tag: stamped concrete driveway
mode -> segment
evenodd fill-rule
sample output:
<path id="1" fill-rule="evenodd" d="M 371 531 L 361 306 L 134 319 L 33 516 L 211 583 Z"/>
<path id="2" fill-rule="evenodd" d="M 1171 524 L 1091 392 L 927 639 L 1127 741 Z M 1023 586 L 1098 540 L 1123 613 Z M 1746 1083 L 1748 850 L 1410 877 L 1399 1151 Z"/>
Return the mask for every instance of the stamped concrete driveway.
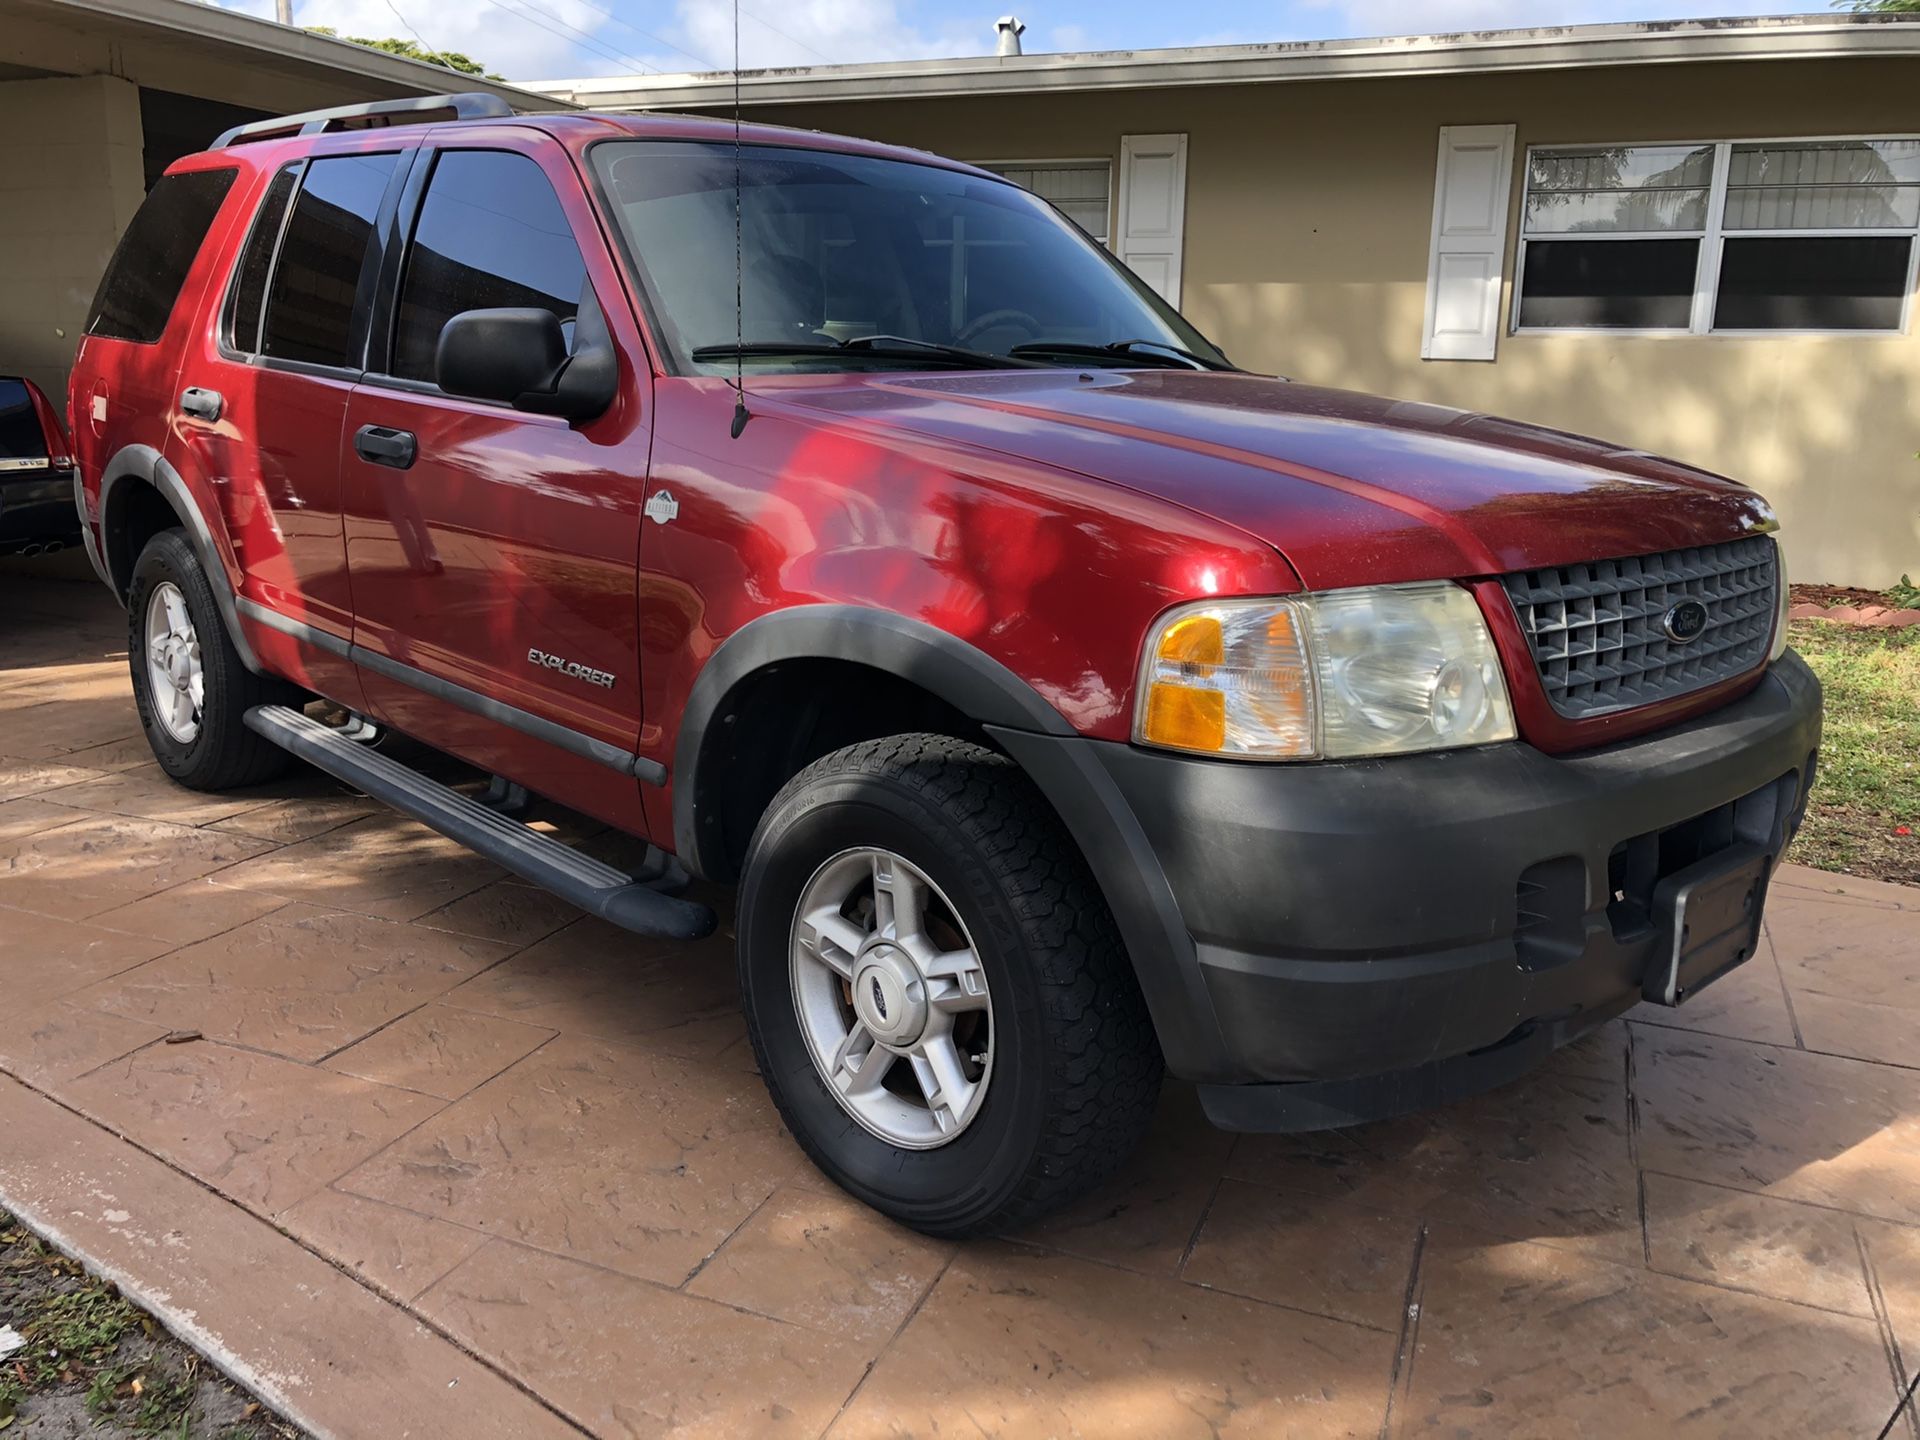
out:
<path id="1" fill-rule="evenodd" d="M 128 696 L 120 615 L 92 583 L 54 581 L 21 567 L 0 583 L 0 1201 L 91 1260 L 296 1419 L 337 1435 L 1387 1435 L 1876 1435 L 1920 1360 L 1920 892 L 1787 869 L 1774 895 L 1770 950 L 1680 1013 L 1639 1012 L 1502 1092 L 1432 1114 L 1309 1139 L 1229 1138 L 1204 1124 L 1188 1089 L 1171 1086 L 1152 1142 L 1122 1178 L 1073 1212 L 1004 1243 L 938 1244 L 886 1224 L 822 1182 L 779 1126 L 742 1037 L 726 934 L 696 947 L 643 943 L 580 914 L 316 776 L 216 798 L 175 789 L 149 763 Z"/>

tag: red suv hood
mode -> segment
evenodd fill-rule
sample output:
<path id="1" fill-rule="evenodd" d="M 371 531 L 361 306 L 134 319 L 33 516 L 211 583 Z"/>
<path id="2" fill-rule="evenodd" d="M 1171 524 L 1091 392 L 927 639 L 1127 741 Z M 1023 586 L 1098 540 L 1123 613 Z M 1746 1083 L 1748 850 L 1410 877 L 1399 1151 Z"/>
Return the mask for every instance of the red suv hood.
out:
<path id="1" fill-rule="evenodd" d="M 1772 526 L 1771 507 L 1744 486 L 1681 464 L 1594 440 L 1470 412 L 1221 372 L 979 371 L 932 377 L 857 376 L 780 385 L 781 398 L 852 420 L 1030 458 L 1170 501 L 1235 525 L 1279 548 L 1309 588 L 1475 576 L 1717 542 Z"/>

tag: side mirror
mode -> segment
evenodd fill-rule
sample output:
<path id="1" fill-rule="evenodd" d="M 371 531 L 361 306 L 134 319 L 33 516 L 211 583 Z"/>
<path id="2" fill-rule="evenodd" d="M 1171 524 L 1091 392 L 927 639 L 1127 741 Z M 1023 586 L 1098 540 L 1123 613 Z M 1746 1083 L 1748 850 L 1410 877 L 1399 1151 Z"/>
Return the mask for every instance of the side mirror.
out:
<path id="1" fill-rule="evenodd" d="M 526 412 L 558 415 L 576 423 L 602 415 L 616 399 L 619 372 L 617 356 L 591 285 L 583 288 L 581 306 L 575 322 L 575 346 L 570 353 L 560 319 L 542 308 L 502 308 L 465 311 L 448 320 L 437 343 L 435 374 L 439 387 L 449 394 L 506 403 Z"/>

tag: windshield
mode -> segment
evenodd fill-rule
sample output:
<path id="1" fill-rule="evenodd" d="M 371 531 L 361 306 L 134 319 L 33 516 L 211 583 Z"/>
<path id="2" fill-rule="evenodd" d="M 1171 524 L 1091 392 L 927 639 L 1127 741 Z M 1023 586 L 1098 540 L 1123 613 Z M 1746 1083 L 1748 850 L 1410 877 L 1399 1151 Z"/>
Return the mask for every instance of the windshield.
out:
<path id="1" fill-rule="evenodd" d="M 735 150 L 731 142 L 603 142 L 591 152 L 663 339 L 683 369 L 730 375 L 737 363 L 758 371 L 833 371 L 998 364 L 1226 364 L 1212 344 L 1045 201 L 1008 183 L 929 165 L 806 149 L 750 145 L 739 150 L 739 311 L 736 331 Z"/>

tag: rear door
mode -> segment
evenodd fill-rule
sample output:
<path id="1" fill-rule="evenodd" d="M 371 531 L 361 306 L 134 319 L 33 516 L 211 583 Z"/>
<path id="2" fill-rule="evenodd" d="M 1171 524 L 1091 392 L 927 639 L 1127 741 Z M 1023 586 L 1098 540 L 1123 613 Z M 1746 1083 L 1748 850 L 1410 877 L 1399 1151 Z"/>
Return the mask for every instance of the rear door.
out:
<path id="1" fill-rule="evenodd" d="M 175 467 L 209 477 L 243 570 L 241 611 L 251 620 L 268 663 L 334 699 L 360 704 L 357 676 L 346 656 L 354 626 L 341 509 L 340 436 L 353 386 L 362 372 L 384 220 L 390 225 L 410 155 L 401 145 L 347 136 L 308 158 L 280 166 L 268 184 L 214 323 L 192 337 L 178 379 Z"/>
<path id="2" fill-rule="evenodd" d="M 632 767 L 640 726 L 635 567 L 647 464 L 650 372 L 610 259 L 569 157 L 552 137 L 521 127 L 463 125 L 435 132 L 418 160 L 401 221 L 407 241 L 385 284 L 374 355 L 385 359 L 354 389 L 347 408 L 343 446 L 347 542 L 365 692 L 373 709 L 391 724 L 562 802 L 635 830 L 643 828 Z M 608 413 L 582 425 L 442 393 L 435 383 L 435 351 L 443 325 L 461 311 L 502 307 L 545 307 L 570 324 L 590 284 L 623 358 L 620 396 Z"/>

